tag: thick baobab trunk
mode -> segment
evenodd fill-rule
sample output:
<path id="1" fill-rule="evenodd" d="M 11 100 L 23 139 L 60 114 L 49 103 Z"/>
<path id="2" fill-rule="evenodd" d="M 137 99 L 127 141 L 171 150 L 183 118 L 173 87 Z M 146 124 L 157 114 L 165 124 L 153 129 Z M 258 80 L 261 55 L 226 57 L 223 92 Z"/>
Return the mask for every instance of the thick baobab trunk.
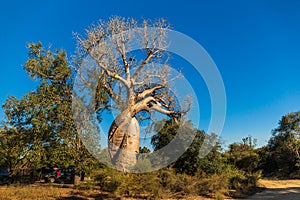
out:
<path id="1" fill-rule="evenodd" d="M 139 124 L 136 118 L 131 116 L 130 112 L 127 110 L 125 110 L 115 119 L 110 128 L 108 138 L 109 142 L 109 151 L 112 162 L 118 170 L 123 171 L 129 171 L 131 167 L 135 165 L 137 161 L 137 154 L 139 153 L 140 137 L 140 129 Z"/>

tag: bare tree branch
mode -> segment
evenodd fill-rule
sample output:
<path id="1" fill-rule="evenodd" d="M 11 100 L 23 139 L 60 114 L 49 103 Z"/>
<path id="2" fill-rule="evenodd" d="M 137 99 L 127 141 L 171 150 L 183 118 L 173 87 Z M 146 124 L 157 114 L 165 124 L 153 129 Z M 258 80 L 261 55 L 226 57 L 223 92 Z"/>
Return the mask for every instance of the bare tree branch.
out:
<path id="1" fill-rule="evenodd" d="M 138 119 L 139 115 L 143 117 L 154 112 L 159 112 L 172 118 L 180 117 L 182 112 L 181 107 L 177 105 L 176 97 L 170 88 L 169 90 L 171 71 L 168 56 L 166 49 L 166 37 L 167 26 L 164 20 L 159 20 L 155 23 L 148 23 L 148 21 L 144 21 L 141 27 L 137 27 L 137 21 L 132 19 L 127 19 L 119 17 L 113 17 L 107 22 L 101 22 L 87 31 L 87 39 L 78 38 L 78 42 L 82 51 L 81 56 L 87 57 L 87 65 L 90 61 L 89 56 L 95 64 L 95 68 L 88 71 L 88 77 L 84 74 L 79 76 L 83 82 L 89 81 L 89 78 L 105 91 L 108 95 L 116 104 L 117 109 L 121 111 L 112 124 L 108 134 L 110 156 L 117 169 L 124 171 L 128 171 L 130 165 L 134 165 L 136 161 L 136 155 L 139 151 L 140 133 L 140 127 Z M 133 36 L 138 33 L 137 39 L 141 42 L 142 49 L 148 51 L 142 56 L 137 52 L 137 58 L 142 62 L 135 62 L 126 52 L 130 52 L 130 56 L 135 53 L 130 51 L 131 40 L 135 43 Z M 95 107 L 96 111 L 102 110 L 101 94 L 102 90 L 99 90 L 99 98 L 95 100 L 99 102 L 99 107 Z M 101 76 L 101 78 L 89 77 L 89 76 Z M 97 88 L 92 85 L 90 89 Z M 113 108 L 116 105 L 110 105 Z M 100 79 L 97 83 L 94 82 Z M 132 32 L 130 30 L 137 30 Z"/>
<path id="2" fill-rule="evenodd" d="M 114 78 L 120 81 L 124 84 L 126 88 L 129 88 L 130 87 L 129 82 L 126 81 L 128 80 L 126 80 L 118 74 L 116 72 L 110 71 L 108 67 L 106 66 L 101 62 L 99 62 L 101 61 L 97 59 L 92 56 L 92 53 L 90 53 L 91 56 L 100 68 L 105 72 L 107 76 Z"/>
<path id="3" fill-rule="evenodd" d="M 148 89 L 144 90 L 143 92 L 138 94 L 137 97 L 138 100 L 142 99 L 151 94 L 156 90 L 166 87 L 162 85 L 158 85 L 158 86 Z"/>
<path id="4" fill-rule="evenodd" d="M 148 49 L 148 54 L 147 56 L 140 65 L 135 72 L 132 78 L 133 81 L 136 81 L 137 77 L 139 76 L 140 72 L 146 64 L 148 64 L 151 58 L 153 58 L 155 56 L 155 52 L 153 52 L 155 48 L 154 46 L 152 49 Z"/>
<path id="5" fill-rule="evenodd" d="M 159 112 L 166 115 L 179 114 L 181 113 L 179 112 L 177 112 L 172 110 L 168 110 L 164 109 L 162 105 L 158 102 L 156 101 L 157 102 L 153 104 L 151 108 L 151 109 Z"/>

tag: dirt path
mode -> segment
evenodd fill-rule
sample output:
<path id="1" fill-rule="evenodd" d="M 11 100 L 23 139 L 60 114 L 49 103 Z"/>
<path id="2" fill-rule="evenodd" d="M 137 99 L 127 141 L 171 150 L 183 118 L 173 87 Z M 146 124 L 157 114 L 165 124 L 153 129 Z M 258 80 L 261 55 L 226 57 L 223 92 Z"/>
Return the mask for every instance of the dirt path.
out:
<path id="1" fill-rule="evenodd" d="M 262 199 L 266 200 L 270 199 L 291 200 L 300 200 L 300 180 L 265 180 L 265 179 L 259 181 L 259 186 L 266 188 L 266 189 L 261 192 L 247 198 L 247 199 L 251 200 Z"/>

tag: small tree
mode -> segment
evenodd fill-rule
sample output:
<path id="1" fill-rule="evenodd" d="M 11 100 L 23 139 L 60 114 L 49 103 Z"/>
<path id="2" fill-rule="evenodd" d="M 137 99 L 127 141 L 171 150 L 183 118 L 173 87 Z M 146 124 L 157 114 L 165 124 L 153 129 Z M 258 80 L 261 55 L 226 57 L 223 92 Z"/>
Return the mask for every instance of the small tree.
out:
<path id="1" fill-rule="evenodd" d="M 247 172 L 250 173 L 254 171 L 258 166 L 259 160 L 259 155 L 256 151 L 255 148 L 257 141 L 258 140 L 254 138 L 250 135 L 242 139 L 242 143 L 236 143 L 236 142 L 229 145 L 228 155 L 229 159 L 237 168 Z"/>
<path id="2" fill-rule="evenodd" d="M 108 136 L 109 144 L 109 151 L 112 162 L 120 171 L 128 171 L 136 162 L 139 151 L 140 137 L 140 131 L 139 120 L 151 117 L 151 112 L 155 111 L 173 118 L 180 118 L 181 112 L 176 103 L 174 95 L 170 92 L 168 83 L 170 80 L 170 66 L 168 62 L 168 57 L 166 39 L 166 33 L 168 26 L 164 20 L 159 20 L 153 23 L 146 20 L 140 25 L 133 19 L 127 19 L 119 17 L 113 17 L 107 22 L 101 21 L 98 25 L 94 26 L 87 30 L 87 39 L 77 36 L 79 45 L 79 61 L 77 71 L 83 83 L 89 82 L 84 79 L 96 79 L 90 76 L 98 77 L 99 85 L 113 101 L 117 104 L 117 108 L 120 112 L 111 125 Z M 84 59 L 87 55 L 97 65 L 96 70 L 94 68 L 87 72 L 83 69 Z M 142 46 L 141 51 L 131 51 L 131 45 L 136 42 Z"/>

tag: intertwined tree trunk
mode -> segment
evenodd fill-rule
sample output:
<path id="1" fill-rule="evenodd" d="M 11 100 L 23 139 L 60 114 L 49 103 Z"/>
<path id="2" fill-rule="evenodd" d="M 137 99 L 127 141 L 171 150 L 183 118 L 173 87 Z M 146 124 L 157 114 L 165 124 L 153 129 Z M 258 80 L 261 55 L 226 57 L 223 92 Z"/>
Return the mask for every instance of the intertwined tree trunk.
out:
<path id="1" fill-rule="evenodd" d="M 128 170 L 128 167 L 133 166 L 136 162 L 136 157 L 139 152 L 140 136 L 140 129 L 138 121 L 135 117 L 131 117 L 130 111 L 126 110 L 119 115 L 114 121 L 110 128 L 109 133 L 109 151 L 111 156 L 112 162 L 118 170 L 124 171 Z"/>
<path id="2" fill-rule="evenodd" d="M 101 77 L 98 84 L 115 103 L 120 111 L 120 113 L 111 125 L 108 136 L 108 142 L 109 150 L 112 162 L 118 170 L 125 171 L 129 171 L 131 167 L 135 165 L 137 161 L 137 154 L 139 153 L 140 135 L 139 114 L 143 113 L 147 113 L 151 116 L 151 111 L 156 111 L 171 117 L 180 115 L 178 108 L 175 104 L 174 97 L 170 92 L 168 84 L 169 79 L 170 67 L 168 63 L 168 55 L 165 50 L 167 48 L 165 40 L 165 35 L 168 27 L 163 19 L 152 24 L 145 20 L 140 27 L 135 20 L 116 17 L 107 22 L 100 22 L 98 26 L 93 27 L 87 31 L 87 39 L 78 38 L 80 48 L 79 53 L 81 57 L 77 72 L 83 80 L 81 82 L 86 82 L 87 75 L 96 77 Z M 92 69 L 84 75 L 81 68 L 80 63 L 84 63 L 84 56 L 91 58 L 100 70 Z M 135 41 L 140 43 L 144 54 L 132 55 L 128 56 L 130 49 L 130 41 Z M 96 95 L 96 101 L 101 101 Z M 149 27 L 152 28 L 149 32 Z"/>

